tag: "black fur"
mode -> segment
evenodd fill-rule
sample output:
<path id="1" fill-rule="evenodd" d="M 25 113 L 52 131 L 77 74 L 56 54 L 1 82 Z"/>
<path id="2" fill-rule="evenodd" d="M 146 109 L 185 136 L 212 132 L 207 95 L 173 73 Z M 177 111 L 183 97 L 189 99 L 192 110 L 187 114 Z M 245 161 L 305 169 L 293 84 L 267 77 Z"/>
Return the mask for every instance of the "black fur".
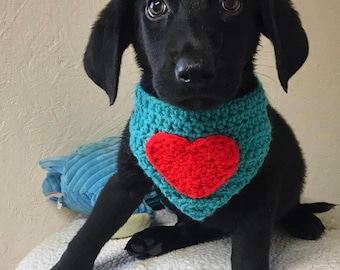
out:
<path id="1" fill-rule="evenodd" d="M 256 85 L 253 67 L 253 60 L 261 32 L 274 44 L 278 74 L 282 86 L 286 91 L 289 78 L 302 66 L 308 54 L 308 42 L 298 16 L 289 0 L 243 0 L 241 9 L 234 12 L 223 10 L 224 0 L 164 0 L 167 6 L 163 15 L 154 19 L 149 16 L 146 7 L 152 1 L 142 0 L 112 0 L 102 12 L 92 31 L 84 58 L 85 69 L 91 79 L 105 90 L 113 105 L 116 96 L 122 52 L 131 44 L 135 47 L 138 62 L 142 70 L 141 83 L 145 90 L 159 99 L 187 110 L 206 110 L 252 91 Z M 134 257 L 145 258 L 228 235 L 232 236 L 232 269 L 269 269 L 269 248 L 273 225 L 278 222 L 294 236 L 307 239 L 316 239 L 324 232 L 322 222 L 312 213 L 330 210 L 332 205 L 324 203 L 307 205 L 300 204 L 300 195 L 303 188 L 305 165 L 298 143 L 291 129 L 277 112 L 268 105 L 273 137 L 270 152 L 254 180 L 225 206 L 202 222 L 194 221 L 182 214 L 164 199 L 165 203 L 179 215 L 178 225 L 171 227 L 152 227 L 132 237 L 125 248 Z M 129 131 L 125 128 L 119 154 L 118 171 L 105 186 L 91 215 L 72 241 L 54 269 L 92 269 L 96 256 L 104 244 L 125 222 L 152 186 L 152 182 L 146 177 L 129 148 Z"/>

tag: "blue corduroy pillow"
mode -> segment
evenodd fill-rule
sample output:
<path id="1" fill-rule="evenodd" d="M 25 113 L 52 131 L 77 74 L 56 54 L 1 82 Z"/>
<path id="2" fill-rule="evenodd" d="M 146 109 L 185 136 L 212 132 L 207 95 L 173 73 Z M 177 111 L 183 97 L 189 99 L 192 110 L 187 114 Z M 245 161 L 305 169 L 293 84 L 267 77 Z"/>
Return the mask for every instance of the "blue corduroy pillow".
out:
<path id="1" fill-rule="evenodd" d="M 86 144 L 81 146 L 68 156 L 63 156 L 46 159 L 40 161 L 40 166 L 47 171 L 47 175 L 42 185 L 43 193 L 52 201 L 60 205 L 71 209 L 82 214 L 89 215 L 101 191 L 109 179 L 117 170 L 117 155 L 120 143 L 120 137 L 107 137 L 97 142 Z M 161 204 L 155 191 L 152 191 L 146 195 L 143 201 L 135 211 L 134 214 L 139 213 L 148 213 L 153 219 L 155 215 L 154 209 L 160 208 Z"/>

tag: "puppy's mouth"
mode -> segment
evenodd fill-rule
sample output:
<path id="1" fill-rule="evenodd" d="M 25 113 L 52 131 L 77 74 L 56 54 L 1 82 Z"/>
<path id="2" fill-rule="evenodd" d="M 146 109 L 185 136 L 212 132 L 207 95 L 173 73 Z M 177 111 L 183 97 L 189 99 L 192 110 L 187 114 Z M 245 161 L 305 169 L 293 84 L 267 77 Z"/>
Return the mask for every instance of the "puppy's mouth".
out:
<path id="1" fill-rule="evenodd" d="M 220 80 L 219 84 L 215 84 L 211 86 L 207 87 L 179 86 L 175 84 L 171 83 L 161 84 L 154 84 L 157 86 L 153 88 L 154 92 L 153 92 L 156 97 L 165 102 L 184 110 L 189 111 L 206 111 L 211 110 L 231 100 L 235 95 L 238 89 L 238 85 L 232 84 L 231 81 Z"/>
<path id="2" fill-rule="evenodd" d="M 157 97 L 165 102 L 184 110 L 189 111 L 206 111 L 211 110 L 227 102 L 234 97 L 234 91 L 214 91 L 207 89 L 190 89 L 178 89 L 178 91 L 168 91 L 156 92 Z"/>
<path id="3" fill-rule="evenodd" d="M 191 111 L 205 111 L 210 110 L 224 103 L 224 102 L 219 99 L 217 99 L 209 97 L 195 96 L 196 97 L 187 98 L 177 101 L 172 105 L 174 105 L 184 110 Z"/>

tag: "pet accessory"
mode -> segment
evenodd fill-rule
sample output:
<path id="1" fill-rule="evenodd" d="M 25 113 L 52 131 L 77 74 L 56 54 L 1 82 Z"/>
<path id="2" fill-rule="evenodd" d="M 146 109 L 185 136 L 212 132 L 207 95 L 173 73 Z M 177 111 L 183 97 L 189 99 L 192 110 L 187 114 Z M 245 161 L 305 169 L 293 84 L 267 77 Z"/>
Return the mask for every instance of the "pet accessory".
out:
<path id="1" fill-rule="evenodd" d="M 254 177 L 264 161 L 269 149 L 271 140 L 271 127 L 267 112 L 267 100 L 262 86 L 259 82 L 257 88 L 247 95 L 234 99 L 211 110 L 203 111 L 186 111 L 162 101 L 150 95 L 138 83 L 135 93 L 135 108 L 130 121 L 130 146 L 141 167 L 168 200 L 174 204 L 179 210 L 193 219 L 200 221 L 211 215 L 219 208 L 226 204 L 234 195 L 239 193 L 250 181 Z"/>

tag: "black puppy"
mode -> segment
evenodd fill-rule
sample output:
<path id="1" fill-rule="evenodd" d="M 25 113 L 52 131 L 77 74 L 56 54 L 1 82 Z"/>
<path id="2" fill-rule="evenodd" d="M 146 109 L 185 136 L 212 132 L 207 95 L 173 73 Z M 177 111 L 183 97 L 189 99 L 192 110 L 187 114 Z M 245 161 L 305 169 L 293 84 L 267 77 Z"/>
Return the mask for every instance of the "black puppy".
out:
<path id="1" fill-rule="evenodd" d="M 131 43 L 135 48 L 138 63 L 142 69 L 141 88 L 150 99 L 189 114 L 210 112 L 233 101 L 248 97 L 257 90 L 259 84 L 254 74 L 253 61 L 261 32 L 271 40 L 275 49 L 277 69 L 282 87 L 287 91 L 287 81 L 303 65 L 308 53 L 308 41 L 297 14 L 289 0 L 112 0 L 103 11 L 94 26 L 84 58 L 85 69 L 90 78 L 108 93 L 112 105 L 115 101 L 122 53 Z M 159 193 L 165 204 L 178 214 L 178 225 L 171 227 L 152 227 L 133 236 L 126 246 L 128 252 L 139 259 L 159 255 L 170 251 L 228 235 L 232 236 L 232 269 L 268 269 L 270 240 L 273 225 L 279 223 L 293 236 L 308 239 L 316 239 L 324 232 L 324 226 L 313 213 L 326 211 L 333 207 L 328 203 L 300 204 L 300 195 L 303 188 L 305 166 L 300 149 L 292 131 L 278 113 L 268 105 L 265 109 L 265 117 L 269 118 L 271 140 L 269 149 L 251 181 L 239 190 L 221 206 L 200 218 L 193 218 L 189 212 L 182 211 L 183 205 L 168 197 L 163 188 Z M 106 241 L 124 224 L 154 183 L 141 168 L 139 160 L 131 149 L 131 128 L 128 124 L 124 132 L 119 154 L 118 171 L 105 186 L 91 215 L 70 244 L 61 259 L 53 269 L 92 269 L 95 258 Z M 213 193 L 201 194 L 197 187 L 194 193 L 178 192 L 192 198 L 191 203 Z M 255 138 L 262 128 L 256 127 L 249 130 Z M 220 190 L 222 184 L 213 189 Z"/>

